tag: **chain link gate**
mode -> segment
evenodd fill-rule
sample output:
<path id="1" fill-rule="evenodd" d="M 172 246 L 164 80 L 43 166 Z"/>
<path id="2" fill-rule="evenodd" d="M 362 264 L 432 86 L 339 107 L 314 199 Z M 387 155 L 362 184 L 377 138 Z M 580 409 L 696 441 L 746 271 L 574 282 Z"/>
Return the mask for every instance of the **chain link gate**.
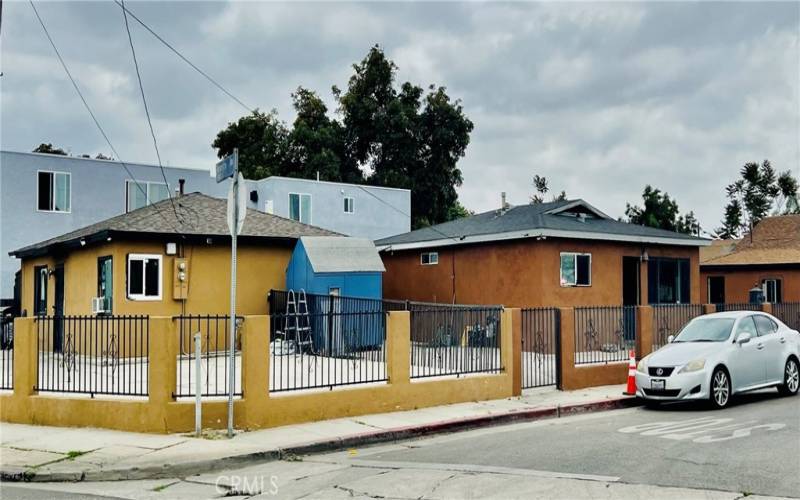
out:
<path id="1" fill-rule="evenodd" d="M 521 333 L 522 347 L 522 389 L 555 385 L 561 387 L 560 358 L 560 311 L 555 308 L 527 308 L 521 310 L 522 320 L 522 329 Z"/>

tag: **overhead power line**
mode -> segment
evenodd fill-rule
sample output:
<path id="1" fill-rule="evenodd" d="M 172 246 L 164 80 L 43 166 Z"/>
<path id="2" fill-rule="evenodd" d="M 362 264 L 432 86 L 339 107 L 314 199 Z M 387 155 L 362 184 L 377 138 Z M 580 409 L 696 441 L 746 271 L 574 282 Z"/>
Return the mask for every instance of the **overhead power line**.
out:
<path id="1" fill-rule="evenodd" d="M 154 131 L 144 90 L 139 67 L 137 58 L 130 30 L 126 11 L 123 0 L 121 4 L 124 20 L 125 27 L 127 34 L 138 82 L 146 116 L 156 155 L 161 174 L 164 181 L 167 186 L 167 192 L 169 200 L 177 221 L 181 222 L 181 217 L 178 215 L 165 172 L 160 155 L 157 140 Z"/>
<path id="2" fill-rule="evenodd" d="M 124 162 L 103 128 L 84 96 L 72 75 L 38 11 L 34 4 L 33 0 L 28 0 L 43 30 L 61 65 L 72 84 L 81 101 L 107 144 L 127 173 L 130 178 L 147 200 L 147 194 L 142 185 L 138 182 L 126 163 Z M 180 233 L 164 214 L 161 211 L 157 205 L 152 205 L 164 220 L 172 226 L 174 232 L 180 235 Z"/>
<path id="3" fill-rule="evenodd" d="M 126 16 L 126 30 L 127 28 L 127 15 L 129 15 L 150 33 L 159 41 L 168 48 L 187 64 L 229 97 L 245 109 L 250 112 L 254 113 L 256 111 L 229 91 L 213 78 L 191 61 L 147 24 L 143 21 L 124 5 L 124 0 L 114 0 L 121 7 Z M 397 212 L 410 219 L 410 215 L 367 190 L 367 189 L 359 185 L 358 187 L 368 194 Z M 461 241 L 457 238 L 445 234 L 431 226 L 428 228 L 448 239 L 456 241 Z M 137 77 L 138 75 L 138 65 L 137 67 Z"/>
<path id="4" fill-rule="evenodd" d="M 207 73 L 201 69 L 174 47 L 131 11 L 119 0 L 114 0 L 121 8 L 165 46 L 178 56 L 182 60 L 225 94 L 249 112 L 254 112 L 254 109 L 249 106 L 229 91 Z"/>

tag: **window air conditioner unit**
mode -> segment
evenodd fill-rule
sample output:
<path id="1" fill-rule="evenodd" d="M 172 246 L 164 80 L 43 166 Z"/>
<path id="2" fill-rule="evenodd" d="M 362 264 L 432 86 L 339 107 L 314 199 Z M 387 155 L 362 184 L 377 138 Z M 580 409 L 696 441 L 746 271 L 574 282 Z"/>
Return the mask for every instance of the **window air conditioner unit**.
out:
<path id="1" fill-rule="evenodd" d="M 105 297 L 96 297 L 92 299 L 92 314 L 104 314 L 108 312 L 106 305 L 106 301 Z"/>

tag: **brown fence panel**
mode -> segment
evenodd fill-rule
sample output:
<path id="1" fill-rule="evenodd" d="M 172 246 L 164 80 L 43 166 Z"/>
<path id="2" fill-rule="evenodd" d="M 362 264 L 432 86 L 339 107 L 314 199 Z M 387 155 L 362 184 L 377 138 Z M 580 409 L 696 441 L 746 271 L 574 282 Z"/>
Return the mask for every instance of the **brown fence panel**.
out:
<path id="1" fill-rule="evenodd" d="M 792 302 L 788 303 L 781 303 L 773 304 L 773 314 L 788 326 L 795 330 L 800 331 L 800 302 Z"/>

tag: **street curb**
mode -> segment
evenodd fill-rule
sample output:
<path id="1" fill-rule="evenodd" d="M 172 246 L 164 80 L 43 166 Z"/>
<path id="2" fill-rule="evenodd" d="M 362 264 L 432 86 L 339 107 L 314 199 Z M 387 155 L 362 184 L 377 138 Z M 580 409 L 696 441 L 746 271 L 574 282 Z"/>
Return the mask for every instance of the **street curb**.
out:
<path id="1" fill-rule="evenodd" d="M 558 418 L 573 415 L 634 407 L 642 404 L 638 399 L 631 397 L 621 397 L 578 404 L 540 408 L 443 421 L 427 424 L 396 428 L 318 441 L 287 447 L 199 461 L 120 469 L 63 471 L 54 472 L 38 471 L 34 468 L 11 467 L 0 471 L 0 482 L 60 482 L 107 481 L 157 479 L 192 476 L 215 471 L 263 463 L 305 455 L 335 451 L 409 439 L 521 422 Z"/>

